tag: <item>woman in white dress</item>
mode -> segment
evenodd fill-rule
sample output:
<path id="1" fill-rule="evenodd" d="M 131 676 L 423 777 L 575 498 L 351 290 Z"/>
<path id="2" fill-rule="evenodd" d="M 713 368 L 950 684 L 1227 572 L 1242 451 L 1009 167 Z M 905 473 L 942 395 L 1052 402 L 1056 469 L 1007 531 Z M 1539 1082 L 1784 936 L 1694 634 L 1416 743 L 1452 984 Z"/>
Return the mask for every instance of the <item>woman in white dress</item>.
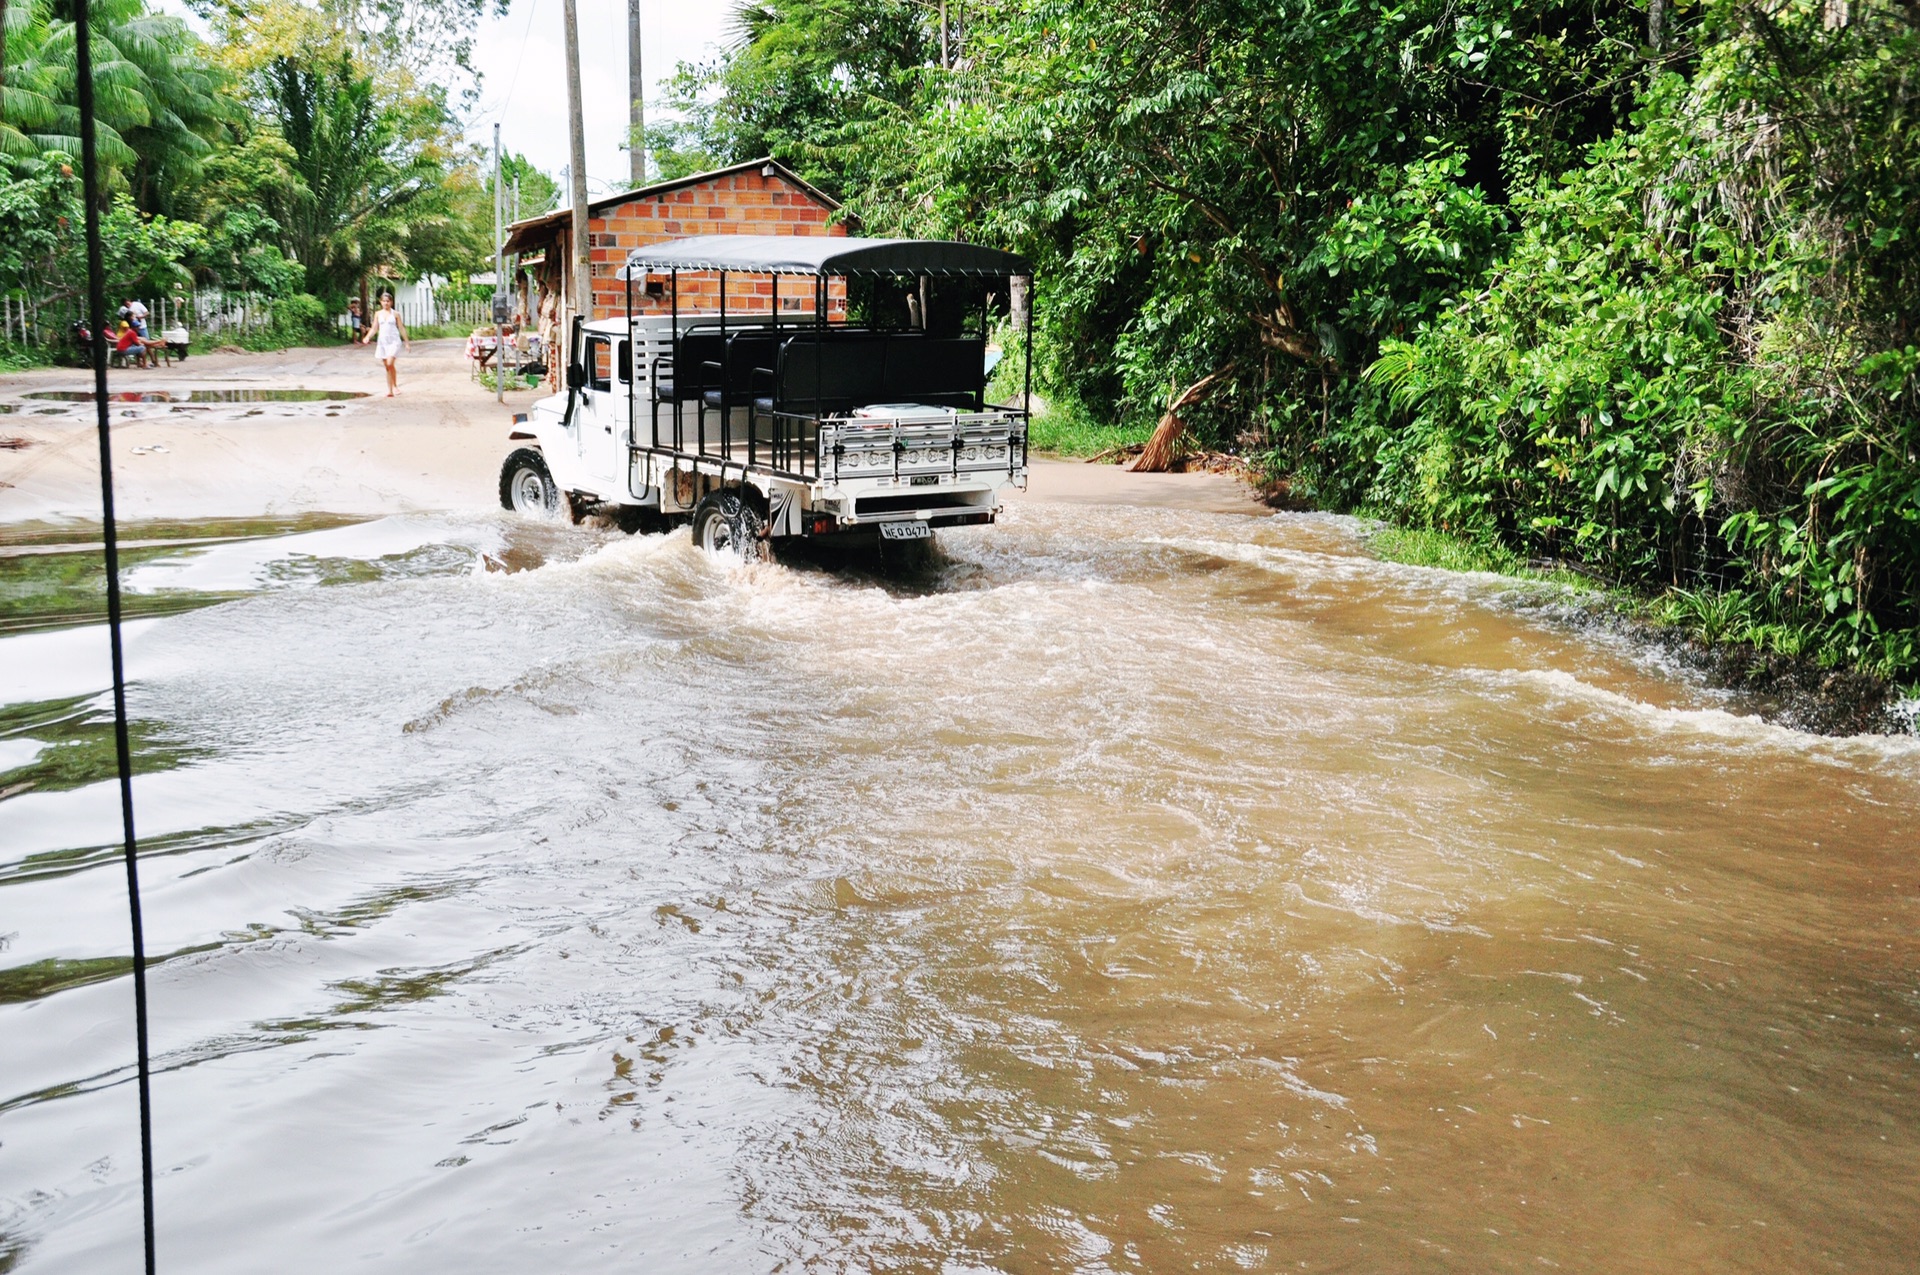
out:
<path id="1" fill-rule="evenodd" d="M 383 292 L 380 297 L 380 309 L 375 312 L 362 343 L 376 342 L 376 355 L 384 364 L 388 388 L 387 397 L 393 397 L 397 390 L 397 359 L 404 345 L 410 352 L 410 341 L 407 337 L 401 317 L 394 308 L 392 292 Z"/>

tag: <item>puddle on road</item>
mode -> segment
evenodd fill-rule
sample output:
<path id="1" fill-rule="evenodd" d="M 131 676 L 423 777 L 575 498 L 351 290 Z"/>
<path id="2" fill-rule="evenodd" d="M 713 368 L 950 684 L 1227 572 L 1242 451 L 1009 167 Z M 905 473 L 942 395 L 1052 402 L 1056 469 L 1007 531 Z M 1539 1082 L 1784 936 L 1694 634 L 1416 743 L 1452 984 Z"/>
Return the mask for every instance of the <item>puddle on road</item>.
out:
<path id="1" fill-rule="evenodd" d="M 114 403 L 181 403 L 204 404 L 227 403 L 286 403 L 337 402 L 369 397 L 365 392 L 334 390 L 241 388 L 237 389 L 151 390 L 110 392 L 107 401 Z M 76 403 L 90 403 L 97 400 L 94 391 L 53 390 L 32 392 L 23 396 L 29 399 Z"/>
<path id="2" fill-rule="evenodd" d="M 95 624 L 104 617 L 106 592 L 99 524 L 87 523 L 25 523 L 0 530 L 0 633 Z M 199 552 L 209 545 L 239 540 L 279 538 L 364 521 L 323 515 L 286 519 L 218 519 L 194 522 L 152 521 L 122 524 L 119 536 L 123 576 L 145 565 Z M 232 591 L 178 591 L 143 593 L 125 591 L 122 597 L 127 618 L 174 614 L 238 596 Z"/>
<path id="3" fill-rule="evenodd" d="M 8 554 L 0 551 L 0 633 L 99 623 L 105 615 L 106 598 L 104 561 L 98 547 L 88 546 L 72 550 Z M 141 596 L 123 593 L 124 613 L 130 618 L 174 613 L 225 599 L 218 596 L 161 595 Z M 120 552 L 123 572 L 179 551 L 165 547 L 126 548 Z"/>
<path id="4" fill-rule="evenodd" d="M 111 708 L 103 696 L 79 696 L 58 700 L 0 706 L 0 801 L 30 791 L 47 792 L 71 790 L 117 777 L 117 752 Z M 152 774 L 215 754 L 210 747 L 179 742 L 150 721 L 130 723 L 130 740 L 139 774 Z"/>
<path id="5" fill-rule="evenodd" d="M 537 533 L 511 538 L 489 524 L 453 531 L 440 518 L 357 519 L 323 515 L 284 519 L 136 523 L 121 527 L 122 604 L 128 618 L 175 614 L 273 589 L 464 575 L 478 569 L 495 571 L 503 560 L 519 571 L 540 566 L 551 557 Z M 105 572 L 96 525 L 36 524 L 0 534 L 0 633 L 97 624 L 105 612 Z M 576 537 L 577 553 L 595 541 Z"/>
<path id="6" fill-rule="evenodd" d="M 271 537 L 367 522 L 365 515 L 304 514 L 291 517 L 233 517 L 190 520 L 168 519 L 121 520 L 118 524 L 119 540 L 123 549 L 154 541 L 201 543 L 217 540 Z M 73 548 L 97 548 L 102 532 L 100 523 L 83 520 L 39 520 L 0 525 L 0 556 L 26 547 Z"/>
<path id="7" fill-rule="evenodd" d="M 124 614 L 130 619 L 170 615 L 273 590 L 462 576 L 474 573 L 518 573 L 583 556 L 627 537 L 608 527 L 571 534 L 562 528 L 504 518 L 456 523 L 440 516 L 363 517 L 311 514 L 292 518 L 157 520 L 121 524 L 119 536 Z M 35 522 L 0 529 L 0 634 L 99 624 L 105 612 L 105 575 L 98 523 Z"/>

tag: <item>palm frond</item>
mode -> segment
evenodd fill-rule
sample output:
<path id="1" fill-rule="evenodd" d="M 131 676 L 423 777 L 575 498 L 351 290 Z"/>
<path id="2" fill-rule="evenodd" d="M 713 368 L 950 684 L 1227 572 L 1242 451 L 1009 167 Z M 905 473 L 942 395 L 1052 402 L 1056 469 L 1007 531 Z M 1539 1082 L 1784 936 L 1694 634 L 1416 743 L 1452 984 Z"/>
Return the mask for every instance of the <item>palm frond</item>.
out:
<path id="1" fill-rule="evenodd" d="M 1410 412 L 1426 394 L 1427 388 L 1423 382 L 1417 347 L 1413 343 L 1390 339 L 1383 342 L 1379 356 L 1365 370 L 1364 379 L 1369 384 L 1385 388 L 1393 405 L 1402 412 Z"/>

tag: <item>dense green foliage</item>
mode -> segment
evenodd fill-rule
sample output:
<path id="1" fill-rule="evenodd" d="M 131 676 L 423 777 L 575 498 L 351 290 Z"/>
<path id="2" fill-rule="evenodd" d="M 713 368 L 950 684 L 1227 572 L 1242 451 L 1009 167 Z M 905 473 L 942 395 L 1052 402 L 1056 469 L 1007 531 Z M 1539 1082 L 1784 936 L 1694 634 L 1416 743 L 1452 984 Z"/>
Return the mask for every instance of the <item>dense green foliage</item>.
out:
<path id="1" fill-rule="evenodd" d="M 1810 636 L 1816 654 L 1909 674 L 1920 660 L 1920 421 L 1914 323 L 1920 304 L 1913 235 L 1920 231 L 1920 139 L 1906 120 L 1920 44 L 1907 16 L 1868 8 L 1835 30 L 1814 10 L 1713 12 L 1686 74 L 1661 73 L 1641 92 L 1632 125 L 1590 148 L 1579 166 L 1516 197 L 1504 258 L 1449 310 L 1399 342 L 1387 341 L 1373 380 L 1388 393 L 1358 397 L 1326 477 L 1398 517 L 1473 534 L 1536 555 L 1573 557 L 1621 579 L 1721 591 L 1744 621 L 1735 635 L 1798 651 Z"/>
<path id="2" fill-rule="evenodd" d="M 0 183 L 0 277 L 35 279 L 43 301 L 60 302 L 83 297 L 86 285 L 79 179 L 57 154 L 24 177 Z M 143 216 L 124 193 L 116 197 L 102 220 L 103 253 L 109 265 L 107 286 L 109 297 L 161 293 L 188 281 L 180 262 L 203 252 L 208 240 L 202 228 L 191 222 Z"/>
<path id="3" fill-rule="evenodd" d="M 1248 451 L 1318 502 L 1448 531 L 1520 558 L 1558 558 L 1624 584 L 1722 600 L 1742 620 L 1720 634 L 1911 679 L 1920 668 L 1920 246 L 1920 7 L 1891 0 L 1652 0 L 1651 6 L 1467 0 L 1192 0 L 1170 6 L 1066 0 L 973 6 L 942 70 L 932 8 L 868 0 L 783 0 L 747 7 L 740 42 L 713 66 L 683 70 L 683 89 L 707 94 L 680 145 L 719 162 L 771 148 L 845 196 L 870 231 L 965 235 L 1022 249 L 1038 262 L 1041 383 L 1079 414 L 1144 429 L 1187 387 L 1225 370 L 1183 422 L 1206 442 Z M 862 36 L 897 20 L 918 33 Z"/>

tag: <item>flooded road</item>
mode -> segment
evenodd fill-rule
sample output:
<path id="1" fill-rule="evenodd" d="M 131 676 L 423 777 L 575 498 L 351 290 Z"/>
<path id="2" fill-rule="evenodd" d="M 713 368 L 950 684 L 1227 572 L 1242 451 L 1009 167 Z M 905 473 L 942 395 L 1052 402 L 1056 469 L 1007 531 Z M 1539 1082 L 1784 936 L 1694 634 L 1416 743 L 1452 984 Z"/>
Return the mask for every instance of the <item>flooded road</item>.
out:
<path id="1" fill-rule="evenodd" d="M 154 1026 L 160 1263 L 176 1271 L 1908 1271 L 1920 1262 L 1920 740 L 1815 738 L 1759 723 L 1625 648 L 1536 621 L 1503 584 L 1372 562 L 1346 520 L 1022 504 L 999 529 L 945 535 L 939 568 L 916 581 L 704 559 L 686 540 L 424 515 L 147 553 L 127 583 L 159 605 L 129 629 Z M 0 636 L 0 779 L 36 785 L 0 803 L 0 1270 L 104 1272 L 138 1262 L 139 1192 L 124 910 L 99 629 L 35 628 Z"/>

